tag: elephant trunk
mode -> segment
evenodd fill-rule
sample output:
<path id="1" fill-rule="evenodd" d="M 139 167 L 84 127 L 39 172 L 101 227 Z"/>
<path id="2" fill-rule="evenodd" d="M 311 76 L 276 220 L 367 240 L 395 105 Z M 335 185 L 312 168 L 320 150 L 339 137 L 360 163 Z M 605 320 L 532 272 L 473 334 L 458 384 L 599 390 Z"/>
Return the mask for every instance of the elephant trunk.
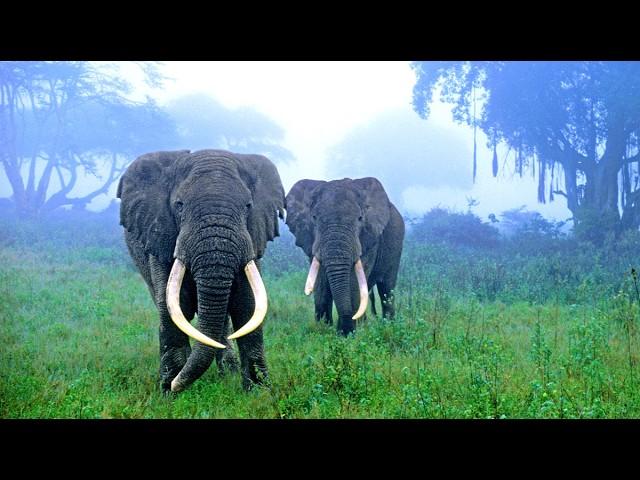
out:
<path id="1" fill-rule="evenodd" d="M 364 314 L 368 303 L 368 290 L 365 275 L 360 258 L 359 244 L 352 232 L 343 227 L 334 226 L 334 228 L 327 229 L 326 236 L 319 249 L 320 259 L 314 256 L 307 282 L 306 291 L 312 291 L 315 278 L 315 272 L 321 263 L 325 269 L 330 290 L 338 312 L 339 318 L 338 327 L 345 336 L 354 330 L 354 321 Z M 352 295 L 352 280 L 354 273 L 359 286 L 359 302 L 354 304 L 357 300 Z"/>
<path id="2" fill-rule="evenodd" d="M 219 349 L 229 345 L 222 337 L 226 334 L 228 306 L 233 282 L 240 269 L 245 266 L 247 257 L 246 246 L 241 245 L 229 234 L 222 235 L 217 232 L 213 234 L 199 236 L 199 241 L 185 249 L 190 259 L 190 270 L 196 285 L 197 297 L 198 330 L 205 338 L 213 341 L 203 341 L 196 337 L 191 353 L 181 371 L 170 384 L 173 392 L 182 390 L 199 378 L 210 366 Z"/>
<path id="3" fill-rule="evenodd" d="M 352 317 L 354 312 L 352 304 L 351 289 L 351 278 L 352 270 L 350 262 L 342 264 L 330 264 L 325 266 L 328 281 L 332 296 L 337 308 L 339 319 L 338 326 L 343 334 L 346 335 L 354 330 L 354 323 Z"/>
<path id="4" fill-rule="evenodd" d="M 223 336 L 226 332 L 228 304 L 233 280 L 233 276 L 217 274 L 206 280 L 201 278 L 196 280 L 198 303 L 198 328 L 201 333 L 219 343 L 225 349 Z M 210 366 L 219 348 L 197 341 L 193 346 L 191 353 L 184 367 L 171 383 L 171 388 L 173 392 L 182 390 L 199 378 Z"/>

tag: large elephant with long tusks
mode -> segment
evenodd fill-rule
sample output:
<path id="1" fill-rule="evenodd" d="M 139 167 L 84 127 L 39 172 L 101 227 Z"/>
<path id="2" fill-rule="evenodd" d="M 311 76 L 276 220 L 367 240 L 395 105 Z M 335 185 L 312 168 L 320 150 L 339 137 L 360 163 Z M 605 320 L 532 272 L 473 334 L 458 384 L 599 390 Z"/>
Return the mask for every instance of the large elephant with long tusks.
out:
<path id="1" fill-rule="evenodd" d="M 324 318 L 327 323 L 332 324 L 332 306 L 334 301 L 338 314 L 337 330 L 345 335 L 354 330 L 354 322 L 366 312 L 369 294 L 373 300 L 373 288 L 376 284 L 381 299 L 383 315 L 392 319 L 395 314 L 393 291 L 396 284 L 405 230 L 404 220 L 396 208 L 390 201 L 381 183 L 373 177 L 352 180 L 348 178 L 326 182 L 306 179 L 296 182 L 286 196 L 287 224 L 296 239 L 296 245 L 302 248 L 309 258 L 310 267 L 304 291 L 308 296 L 313 290 L 315 297 L 315 313 L 317 321 Z M 371 303 L 375 315 L 375 302 Z"/>
<path id="2" fill-rule="evenodd" d="M 200 377 L 215 359 L 220 370 L 237 369 L 238 362 L 229 340 L 237 339 L 244 389 L 265 382 L 268 373 L 263 346 L 262 324 L 267 311 L 267 294 L 260 275 L 259 259 L 263 256 L 267 242 L 278 236 L 278 217 L 283 218 L 284 192 L 277 168 L 264 156 L 237 154 L 220 150 L 204 150 L 192 152 L 185 150 L 148 153 L 138 157 L 128 168 L 120 180 L 117 195 L 121 200 L 120 219 L 129 251 L 148 287 L 159 312 L 160 379 L 163 391 L 180 391 Z M 199 319 L 197 329 L 190 323 L 196 313 Z M 196 340 L 191 349 L 189 336 Z M 234 332 L 230 335 L 229 316 Z"/>

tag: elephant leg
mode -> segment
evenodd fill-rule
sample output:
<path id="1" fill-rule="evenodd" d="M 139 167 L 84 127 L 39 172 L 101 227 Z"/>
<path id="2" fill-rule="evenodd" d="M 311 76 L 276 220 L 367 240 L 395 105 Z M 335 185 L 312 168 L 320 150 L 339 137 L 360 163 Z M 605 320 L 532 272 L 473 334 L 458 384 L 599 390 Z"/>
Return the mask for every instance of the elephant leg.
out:
<path id="1" fill-rule="evenodd" d="M 377 285 L 382 307 L 382 313 L 383 317 L 390 319 L 395 318 L 395 299 L 393 294 L 393 290 L 395 287 L 395 282 L 379 282 Z"/>
<path id="2" fill-rule="evenodd" d="M 151 280 L 155 303 L 159 312 L 160 324 L 159 328 L 160 380 L 162 391 L 167 394 L 171 389 L 171 382 L 183 368 L 191 352 L 188 336 L 178 329 L 171 319 L 167 308 L 165 292 L 169 273 L 168 268 L 152 256 L 149 256 L 149 276 Z M 183 314 L 190 321 L 194 318 L 196 307 L 195 285 L 190 275 L 183 282 L 183 286 L 180 295 L 180 303 Z"/>
<path id="3" fill-rule="evenodd" d="M 322 274 L 318 276 L 317 283 L 314 293 L 315 315 L 316 320 L 319 321 L 324 318 L 326 324 L 331 325 L 333 324 L 332 311 L 333 301 L 330 289 L 327 280 L 326 275 Z"/>
<path id="4" fill-rule="evenodd" d="M 248 391 L 255 385 L 268 384 L 268 371 L 264 352 L 263 329 L 262 325 L 254 331 L 236 340 L 239 352 L 243 388 Z M 241 275 L 236 284 L 230 302 L 230 313 L 234 331 L 238 331 L 254 314 L 255 303 L 249 283 L 245 275 Z"/>
<path id="5" fill-rule="evenodd" d="M 216 350 L 215 357 L 217 367 L 220 374 L 224 374 L 228 372 L 236 372 L 239 368 L 239 363 L 231 343 L 227 338 L 232 332 L 229 316 L 226 316 L 225 325 L 223 331 L 225 332 L 222 340 L 220 341 L 228 348 Z"/>
<path id="6" fill-rule="evenodd" d="M 377 316 L 377 314 L 375 302 L 374 285 L 372 285 L 371 288 L 370 293 L 369 293 L 371 309 L 374 316 Z"/>

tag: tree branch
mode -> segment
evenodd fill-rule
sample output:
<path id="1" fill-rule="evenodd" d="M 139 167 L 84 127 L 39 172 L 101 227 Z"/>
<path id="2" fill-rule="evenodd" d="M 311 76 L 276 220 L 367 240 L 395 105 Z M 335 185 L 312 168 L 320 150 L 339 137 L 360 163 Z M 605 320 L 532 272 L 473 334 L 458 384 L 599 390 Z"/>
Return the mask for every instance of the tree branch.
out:
<path id="1" fill-rule="evenodd" d="M 57 161 L 55 158 L 55 154 L 52 154 L 49 158 L 47 164 L 44 169 L 37 187 L 36 198 L 36 209 L 39 205 L 43 205 L 45 203 L 46 195 L 49 185 L 50 179 L 54 166 L 57 165 Z"/>
<path id="2" fill-rule="evenodd" d="M 576 165 L 582 168 L 591 168 L 595 163 L 595 159 L 591 159 L 587 156 L 583 155 L 578 152 L 564 133 L 561 127 L 557 125 L 557 121 L 556 123 L 552 128 L 552 139 L 554 136 L 562 142 L 564 149 L 557 147 L 560 152 L 564 155 L 566 155 L 576 162 Z M 556 148 L 556 145 L 552 146 Z"/>
<path id="3" fill-rule="evenodd" d="M 568 195 L 563 191 L 559 190 L 554 190 L 553 193 L 559 195 L 560 195 L 568 199 Z"/>
<path id="4" fill-rule="evenodd" d="M 19 171 L 11 163 L 8 158 L 3 158 L 2 162 L 6 174 L 12 187 L 14 197 L 18 202 L 23 201 L 24 193 L 25 193 L 23 181 Z"/>
<path id="5" fill-rule="evenodd" d="M 67 198 L 65 194 L 57 193 L 48 200 L 44 207 L 48 212 L 63 205 L 76 205 L 83 206 L 89 203 L 96 197 L 107 192 L 109 188 L 113 183 L 125 169 L 124 167 L 117 168 L 117 154 L 113 153 L 112 156 L 112 161 L 110 171 L 107 179 L 100 188 L 82 197 L 71 198 Z M 75 183 L 75 180 L 69 183 Z"/>
<path id="6" fill-rule="evenodd" d="M 70 162 L 71 167 L 67 167 L 71 175 L 71 177 L 66 185 L 48 199 L 42 208 L 46 211 L 50 211 L 61 206 L 73 203 L 66 196 L 75 186 L 77 179 L 77 163 L 73 161 Z M 59 166 L 55 166 L 59 174 L 62 177 Z"/>
<path id="7" fill-rule="evenodd" d="M 623 165 L 632 163 L 640 161 L 640 151 L 639 153 L 631 157 L 627 158 L 623 160 Z"/>
<path id="8" fill-rule="evenodd" d="M 63 190 L 67 187 L 66 186 L 60 167 L 56 165 L 55 169 L 58 175 L 59 180 L 61 187 L 62 191 Z"/>

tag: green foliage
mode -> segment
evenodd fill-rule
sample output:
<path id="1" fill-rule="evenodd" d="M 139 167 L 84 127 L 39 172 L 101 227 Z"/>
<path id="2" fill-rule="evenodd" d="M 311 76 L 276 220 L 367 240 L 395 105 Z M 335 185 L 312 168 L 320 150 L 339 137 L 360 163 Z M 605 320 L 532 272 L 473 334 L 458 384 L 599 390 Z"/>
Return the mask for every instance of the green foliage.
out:
<path id="1" fill-rule="evenodd" d="M 534 242 L 535 241 L 554 240 L 564 237 L 562 230 L 565 222 L 555 222 L 547 220 L 538 212 L 525 210 L 524 206 L 501 212 L 501 217 L 500 226 L 503 233 L 510 237 L 518 237 L 522 240 Z"/>
<path id="2" fill-rule="evenodd" d="M 441 242 L 457 245 L 486 247 L 497 245 L 499 234 L 495 228 L 488 224 L 482 222 L 479 217 L 470 212 L 464 213 L 453 212 L 442 208 L 433 208 L 414 224 L 412 231 L 412 236 L 419 241 L 432 243 Z"/>
<path id="3" fill-rule="evenodd" d="M 594 207 L 583 206 L 575 211 L 575 221 L 574 233 L 577 239 L 586 242 L 590 242 L 596 245 L 602 245 L 607 239 L 610 243 L 614 238 L 619 226 L 619 217 L 616 212 L 603 212 L 599 209 Z"/>
<path id="4" fill-rule="evenodd" d="M 36 216 L 48 213 L 62 206 L 69 205 L 82 208 L 96 197 L 107 192 L 132 159 L 154 146 L 167 145 L 175 138 L 175 127 L 167 114 L 148 98 L 144 103 L 131 99 L 132 86 L 113 65 L 99 65 L 94 62 L 76 61 L 9 61 L 0 63 L 0 88 L 4 105 L 0 112 L 0 131 L 3 139 L 0 149 L 3 168 L 12 189 L 11 199 L 17 213 L 23 216 Z M 158 86 L 164 80 L 154 64 L 139 63 L 146 82 Z M 86 176 L 95 178 L 92 191 L 81 194 L 77 180 Z"/>
<path id="5" fill-rule="evenodd" d="M 525 170 L 533 170 L 538 179 L 538 200 L 543 203 L 555 195 L 563 195 L 578 227 L 577 234 L 580 239 L 601 243 L 603 233 L 612 230 L 637 229 L 640 225 L 639 187 L 631 179 L 639 174 L 637 161 L 640 150 L 640 98 L 636 93 L 640 85 L 640 66 L 639 62 L 565 61 L 439 61 L 412 63 L 417 78 L 413 93 L 413 108 L 423 119 L 428 117 L 434 91 L 440 88 L 440 99 L 453 105 L 453 120 L 480 128 L 486 135 L 488 146 L 494 150 L 494 177 L 498 168 L 495 160 L 496 144 L 502 143 L 513 153 L 514 171 L 522 175 Z M 564 172 L 564 185 L 557 183 L 559 168 Z"/>
<path id="6" fill-rule="evenodd" d="M 400 269 L 407 274 L 404 278 L 411 278 L 421 283 L 432 293 L 436 287 L 455 295 L 474 296 L 482 301 L 518 302 L 522 300 L 534 303 L 553 301 L 566 303 L 589 302 L 603 294 L 614 295 L 626 280 L 631 267 L 637 263 L 637 253 L 640 249 L 640 232 L 626 231 L 616 238 L 611 236 L 601 245 L 564 235 L 560 229 L 560 224 L 546 221 L 535 212 L 509 211 L 501 215 L 509 220 L 503 236 L 470 212 L 463 214 L 434 209 L 412 225 L 408 232 Z M 401 276 L 399 289 L 407 289 L 411 293 L 414 288 L 413 282 L 404 284 Z M 491 233 L 482 237 L 485 227 L 491 228 Z"/>

